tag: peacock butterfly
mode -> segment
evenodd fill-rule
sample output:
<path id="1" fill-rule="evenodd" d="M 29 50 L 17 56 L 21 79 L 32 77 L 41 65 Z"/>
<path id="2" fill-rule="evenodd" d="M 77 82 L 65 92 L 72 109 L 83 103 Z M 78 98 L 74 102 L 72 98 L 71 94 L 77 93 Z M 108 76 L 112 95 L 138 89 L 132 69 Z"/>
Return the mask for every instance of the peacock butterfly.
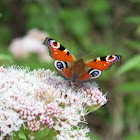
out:
<path id="1" fill-rule="evenodd" d="M 49 47 L 50 52 L 50 56 L 54 59 L 55 59 L 54 64 L 54 66 L 58 73 L 60 75 L 66 79 L 70 79 L 73 81 L 80 81 L 82 82 L 92 80 L 97 78 L 100 76 L 101 76 L 102 71 L 107 70 L 111 67 L 112 64 L 116 63 L 121 61 L 121 57 L 123 56 L 117 55 L 110 55 L 93 59 L 86 62 L 84 62 L 84 60 L 82 58 L 78 60 L 66 49 L 58 42 L 53 39 L 49 38 L 46 38 L 43 44 L 44 44 Z"/>

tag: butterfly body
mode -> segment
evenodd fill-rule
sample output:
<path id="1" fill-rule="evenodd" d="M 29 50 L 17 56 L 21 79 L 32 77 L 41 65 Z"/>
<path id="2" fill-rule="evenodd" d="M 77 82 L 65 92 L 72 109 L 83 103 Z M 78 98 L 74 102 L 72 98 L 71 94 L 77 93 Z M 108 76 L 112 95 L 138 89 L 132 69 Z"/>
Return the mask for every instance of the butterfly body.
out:
<path id="1" fill-rule="evenodd" d="M 85 63 L 83 59 L 76 60 L 76 58 L 66 49 L 59 43 L 54 40 L 50 38 L 46 38 L 44 42 L 45 45 L 48 46 L 48 47 L 50 51 L 50 56 L 54 59 L 55 59 L 54 63 L 54 67 L 55 67 L 59 75 L 60 75 L 66 79 L 70 79 L 73 81 L 80 81 L 82 82 L 92 80 L 98 78 L 101 74 L 103 70 L 106 70 L 110 68 L 112 64 L 117 63 L 115 62 L 120 62 L 121 58 L 121 56 L 119 55 L 110 55 L 102 57 L 100 57 L 90 60 Z"/>
<path id="2" fill-rule="evenodd" d="M 88 71 L 88 68 L 84 62 L 84 61 L 81 57 L 81 59 L 75 61 L 71 64 L 70 68 L 70 72 L 72 77 L 71 77 L 73 81 L 75 81 L 80 80 L 78 78 L 82 76 L 85 72 L 86 71 Z"/>

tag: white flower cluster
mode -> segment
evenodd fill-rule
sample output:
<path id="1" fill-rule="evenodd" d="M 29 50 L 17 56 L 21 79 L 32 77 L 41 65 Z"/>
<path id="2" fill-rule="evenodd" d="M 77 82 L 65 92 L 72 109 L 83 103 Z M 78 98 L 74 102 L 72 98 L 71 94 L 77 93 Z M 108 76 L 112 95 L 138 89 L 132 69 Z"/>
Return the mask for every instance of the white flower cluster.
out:
<path id="1" fill-rule="evenodd" d="M 39 59 L 45 62 L 48 62 L 52 60 L 50 56 L 49 55 L 47 47 L 44 45 L 43 44 L 44 38 L 45 38 L 49 35 L 45 32 L 41 31 L 37 29 L 32 29 L 30 30 L 29 30 L 27 34 L 23 37 L 13 39 L 9 47 L 10 51 L 14 57 L 18 59 L 21 58 L 25 58 L 29 56 L 30 54 L 34 53 L 39 54 L 37 55 L 41 58 Z"/>
<path id="2" fill-rule="evenodd" d="M 84 116 L 89 113 L 89 107 L 95 109 L 96 109 L 105 104 L 107 101 L 105 97 L 98 89 L 95 83 L 78 83 L 62 79 L 62 78 L 54 76 L 54 73 L 49 70 L 40 69 L 36 70 L 30 72 L 29 69 L 21 69 L 20 67 L 13 66 L 6 68 L 0 67 L 0 140 L 1 140 L 7 135 L 12 135 L 11 131 L 17 131 L 20 129 L 21 125 L 26 123 L 31 131 L 38 131 L 42 129 L 47 127 L 56 131 L 57 135 L 54 139 L 61 140 L 86 140 L 90 139 L 86 136 L 90 129 L 84 128 L 79 128 L 78 124 L 81 122 L 85 122 Z M 76 129 L 73 128 L 76 127 Z"/>

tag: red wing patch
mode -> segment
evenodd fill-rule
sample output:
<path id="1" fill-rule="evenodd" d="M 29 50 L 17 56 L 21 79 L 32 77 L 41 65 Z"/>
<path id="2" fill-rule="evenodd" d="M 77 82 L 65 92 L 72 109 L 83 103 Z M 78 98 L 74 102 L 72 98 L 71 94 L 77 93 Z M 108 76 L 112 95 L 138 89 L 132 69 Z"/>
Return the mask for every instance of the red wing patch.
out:
<path id="1" fill-rule="evenodd" d="M 71 72 L 69 68 L 65 68 L 67 69 L 62 70 L 62 72 L 61 72 L 64 76 L 65 77 L 69 79 L 70 78 L 72 78 Z"/>
<path id="2" fill-rule="evenodd" d="M 87 62 L 86 61 L 87 66 L 93 69 L 97 69 L 102 71 L 105 70 L 109 69 L 111 65 L 115 63 L 120 62 L 121 58 L 121 56 L 117 55 L 108 55 L 110 56 L 101 57 L 91 60 Z"/>
<path id="3" fill-rule="evenodd" d="M 90 76 L 87 72 L 85 73 L 79 77 L 78 76 L 78 80 L 83 81 L 85 81 L 89 79 L 90 77 Z"/>
<path id="4" fill-rule="evenodd" d="M 59 43 L 54 40 L 50 38 L 46 38 L 44 42 L 45 45 L 49 47 L 50 53 L 50 55 L 53 59 L 58 60 L 64 61 L 67 62 L 71 62 L 75 61 L 75 57 L 66 49 Z"/>

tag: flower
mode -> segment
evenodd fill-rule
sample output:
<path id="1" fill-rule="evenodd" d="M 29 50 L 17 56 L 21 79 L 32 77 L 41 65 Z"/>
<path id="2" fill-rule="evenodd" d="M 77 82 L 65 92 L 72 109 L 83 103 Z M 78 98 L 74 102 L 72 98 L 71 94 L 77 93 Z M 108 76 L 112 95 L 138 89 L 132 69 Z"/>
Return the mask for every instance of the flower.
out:
<path id="1" fill-rule="evenodd" d="M 47 62 L 52 60 L 48 53 L 47 46 L 46 48 L 43 44 L 43 41 L 46 36 L 47 36 L 49 35 L 45 32 L 41 31 L 37 29 L 32 29 L 28 31 L 27 35 L 25 35 L 25 36 L 21 38 L 17 38 L 13 39 L 9 47 L 9 48 L 11 52 L 15 58 L 25 58 L 29 56 L 29 54 L 33 53 L 37 53 L 42 61 Z"/>
<path id="2" fill-rule="evenodd" d="M 0 135 L 1 133 L 0 139 L 2 139 L 7 135 L 12 136 L 12 131 L 18 131 L 23 124 L 23 127 L 26 123 L 30 130 L 35 132 L 47 128 L 51 129 L 56 131 L 56 137 L 53 139 L 62 140 L 67 140 L 65 139 L 74 140 L 86 140 L 90 139 L 86 136 L 90 129 L 84 128 L 79 128 L 78 124 L 81 122 L 86 122 L 84 117 L 90 112 L 92 107 L 92 111 L 104 105 L 107 101 L 106 97 L 102 93 L 98 88 L 96 82 L 90 83 L 89 82 L 83 83 L 73 82 L 69 80 L 65 80 L 60 77 L 54 76 L 54 73 L 49 70 L 40 69 L 32 71 L 29 71 L 29 68 L 23 68 L 16 66 L 11 66 L 6 68 L 0 66 Z M 75 127 L 77 129 L 72 129 Z"/>

